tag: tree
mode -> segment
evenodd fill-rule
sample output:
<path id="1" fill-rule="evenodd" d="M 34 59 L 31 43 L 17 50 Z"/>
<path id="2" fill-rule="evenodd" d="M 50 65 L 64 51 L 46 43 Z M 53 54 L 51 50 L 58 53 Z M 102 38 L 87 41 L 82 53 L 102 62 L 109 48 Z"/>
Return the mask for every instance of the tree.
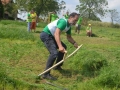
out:
<path id="1" fill-rule="evenodd" d="M 27 3 L 29 3 L 27 8 L 30 10 L 32 8 L 34 8 L 36 10 L 38 17 L 41 13 L 41 15 L 46 15 L 48 12 L 55 11 L 59 12 L 60 10 L 65 8 L 64 3 L 65 5 L 65 2 L 60 0 L 59 1 L 57 0 L 33 0 L 35 1 L 31 0 Z M 33 5 L 34 5 L 34 6 L 33 7 Z"/>
<path id="2" fill-rule="evenodd" d="M 114 22 L 120 22 L 120 18 L 119 14 L 116 9 L 112 9 L 114 10 L 109 10 L 110 17 L 111 19 L 111 23 L 114 24 Z"/>
<path id="3" fill-rule="evenodd" d="M 7 19 L 12 19 L 13 20 L 14 19 L 16 14 L 14 10 L 15 10 L 15 5 L 13 1 L 11 1 L 11 2 L 5 5 L 4 6 L 4 18 Z"/>
<path id="4" fill-rule="evenodd" d="M 11 1 L 13 0 L 0 0 L 0 19 L 3 19 L 4 15 L 4 6 L 6 5 Z"/>
<path id="5" fill-rule="evenodd" d="M 4 5 L 4 17 L 6 18 L 10 17 L 12 19 L 17 19 L 18 10 L 24 10 L 23 6 L 24 8 L 26 4 L 25 5 L 26 1 L 27 0 L 10 0 L 11 2 L 7 4 Z M 14 2 L 13 3 L 13 1 L 14 1 Z"/>
<path id="6" fill-rule="evenodd" d="M 108 3 L 106 0 L 78 0 L 80 1 L 80 5 L 78 5 L 76 6 L 76 10 L 78 10 L 81 15 L 86 17 L 87 18 L 91 19 L 92 20 L 99 20 L 101 19 L 97 16 L 99 15 L 100 16 L 104 16 L 106 12 L 107 9 L 104 9 L 107 7 Z"/>
<path id="7" fill-rule="evenodd" d="M 29 12 L 30 10 L 34 8 L 38 16 L 41 15 L 44 17 L 49 14 L 48 13 L 48 12 L 55 11 L 59 12 L 60 10 L 65 8 L 64 3 L 65 5 L 65 2 L 61 0 L 15 0 L 15 3 L 11 6 L 13 6 L 13 10 L 12 11 L 14 12 L 11 12 L 17 14 L 17 12 L 18 10 L 23 11 Z"/>
<path id="8" fill-rule="evenodd" d="M 3 5 L 1 1 L 1 0 L 0 1 L 0 19 L 4 18 L 3 17 L 4 10 Z"/>
<path id="9" fill-rule="evenodd" d="M 65 8 L 65 2 L 61 0 L 14 0 L 14 4 L 13 2 L 8 4 L 9 5 L 5 5 L 5 12 L 10 13 L 8 14 L 15 18 L 17 18 L 18 10 L 21 12 L 21 11 L 24 12 L 28 12 L 32 9 L 34 8 L 38 16 L 42 15 L 43 17 L 47 17 L 45 16 L 49 14 L 47 13 L 52 11 L 61 12 L 59 11 Z"/>
<path id="10" fill-rule="evenodd" d="M 13 10 L 15 18 L 17 18 L 17 14 L 19 14 L 18 10 L 19 11 L 22 12 L 26 12 L 27 11 L 27 7 L 30 6 L 28 4 L 30 3 L 26 3 L 31 0 L 13 0 L 15 1 L 13 5 L 14 10 L 13 8 Z"/>

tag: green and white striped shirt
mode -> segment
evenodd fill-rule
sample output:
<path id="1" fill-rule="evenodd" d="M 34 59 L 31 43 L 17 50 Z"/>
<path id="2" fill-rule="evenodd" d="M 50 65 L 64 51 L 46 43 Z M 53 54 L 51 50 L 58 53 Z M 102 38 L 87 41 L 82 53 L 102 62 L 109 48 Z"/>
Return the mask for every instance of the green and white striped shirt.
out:
<path id="1" fill-rule="evenodd" d="M 56 20 L 47 25 L 43 30 L 45 32 L 53 36 L 54 36 L 54 35 L 56 28 L 58 28 L 62 31 L 67 33 L 67 34 L 71 35 L 71 27 L 67 20 L 68 19 L 59 19 L 57 20 Z"/>

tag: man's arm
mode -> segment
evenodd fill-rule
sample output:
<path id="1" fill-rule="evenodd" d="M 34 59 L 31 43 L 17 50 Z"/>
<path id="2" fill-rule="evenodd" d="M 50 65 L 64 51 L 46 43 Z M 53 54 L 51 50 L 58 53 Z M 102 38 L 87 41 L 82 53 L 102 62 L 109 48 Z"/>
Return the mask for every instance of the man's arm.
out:
<path id="1" fill-rule="evenodd" d="M 67 37 L 68 41 L 74 45 L 74 47 L 78 48 L 78 44 L 76 42 L 71 36 L 72 35 L 67 34 Z"/>
<path id="2" fill-rule="evenodd" d="M 55 31 L 55 32 L 54 36 L 59 49 L 59 51 L 64 53 L 65 52 L 65 48 L 62 46 L 60 37 L 61 31 L 58 27 Z"/>

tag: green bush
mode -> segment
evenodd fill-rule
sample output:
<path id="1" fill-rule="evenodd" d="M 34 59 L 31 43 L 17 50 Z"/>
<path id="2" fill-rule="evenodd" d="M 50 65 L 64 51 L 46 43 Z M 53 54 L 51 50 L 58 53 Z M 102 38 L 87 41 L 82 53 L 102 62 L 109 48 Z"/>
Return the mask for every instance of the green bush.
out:
<path id="1" fill-rule="evenodd" d="M 118 23 L 114 24 L 107 22 L 94 21 L 91 20 L 87 22 L 93 25 L 92 26 L 107 27 L 120 28 L 120 24 L 116 24 Z"/>
<path id="2" fill-rule="evenodd" d="M 106 27 L 111 27 L 111 23 L 106 22 L 94 21 L 90 20 L 92 21 L 88 21 L 88 23 L 89 23 L 93 26 Z"/>
<path id="3" fill-rule="evenodd" d="M 111 26 L 114 28 L 120 28 L 120 24 L 116 24 L 118 23 L 114 24 Z"/>

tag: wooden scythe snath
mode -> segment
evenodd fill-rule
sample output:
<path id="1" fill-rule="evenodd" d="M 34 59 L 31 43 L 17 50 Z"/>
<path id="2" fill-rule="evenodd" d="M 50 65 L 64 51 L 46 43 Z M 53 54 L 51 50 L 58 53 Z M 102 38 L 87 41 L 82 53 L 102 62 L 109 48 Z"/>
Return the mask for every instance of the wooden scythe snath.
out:
<path id="1" fill-rule="evenodd" d="M 77 52 L 82 46 L 84 44 L 80 44 L 82 45 L 78 46 L 78 48 L 65 58 L 65 57 L 67 53 L 66 51 L 63 58 L 63 60 L 62 60 L 56 64 L 51 67 L 40 74 L 37 76 L 40 76 L 44 74 L 49 71 L 63 62 L 64 62 L 65 59 L 67 59 Z"/>

